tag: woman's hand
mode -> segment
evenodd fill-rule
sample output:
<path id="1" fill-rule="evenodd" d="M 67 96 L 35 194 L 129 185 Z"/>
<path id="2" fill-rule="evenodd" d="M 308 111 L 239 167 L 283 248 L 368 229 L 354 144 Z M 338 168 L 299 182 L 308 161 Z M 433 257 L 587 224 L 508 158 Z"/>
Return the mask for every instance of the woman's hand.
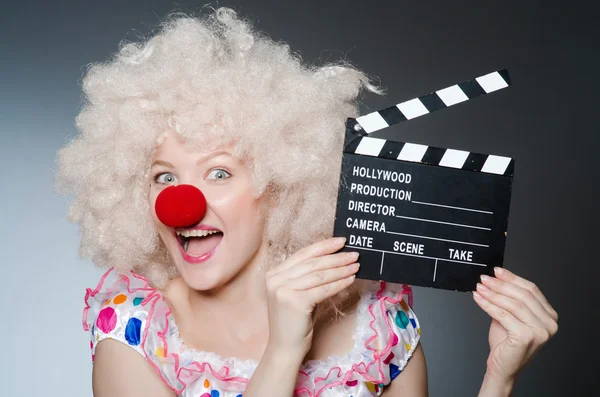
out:
<path id="1" fill-rule="evenodd" d="M 487 361 L 487 371 L 482 390 L 486 389 L 486 382 L 495 387 L 488 387 L 488 391 L 511 388 L 514 383 L 519 372 L 532 358 L 537 352 L 558 330 L 558 315 L 535 284 L 518 276 L 504 268 L 495 268 L 496 277 L 482 276 L 482 283 L 477 285 L 477 292 L 473 292 L 474 299 L 479 306 L 493 318 L 489 334 L 490 354 Z M 503 395 L 500 393 L 486 392 L 482 395 Z"/>
<path id="2" fill-rule="evenodd" d="M 354 280 L 358 266 L 356 262 L 359 254 L 346 252 L 334 253 L 344 247 L 345 238 L 334 238 L 325 240 L 301 249 L 277 267 L 266 273 L 267 300 L 269 321 L 269 340 L 262 358 L 243 395 L 250 397 L 293 396 L 299 369 L 312 344 L 315 308 L 318 303 L 348 287 Z M 277 387 L 273 389 L 273 379 L 277 379 Z"/>
<path id="3" fill-rule="evenodd" d="M 314 309 L 317 304 L 341 291 L 352 284 L 359 266 L 356 262 L 358 258 L 358 253 L 350 252 L 333 253 L 342 248 L 345 242 L 345 238 L 332 238 L 311 245 L 300 250 L 285 260 L 282 264 L 268 272 L 266 276 L 266 282 L 268 297 L 269 329 L 269 348 L 297 353 L 303 357 L 309 351 L 312 344 L 312 339 L 314 323 Z"/>

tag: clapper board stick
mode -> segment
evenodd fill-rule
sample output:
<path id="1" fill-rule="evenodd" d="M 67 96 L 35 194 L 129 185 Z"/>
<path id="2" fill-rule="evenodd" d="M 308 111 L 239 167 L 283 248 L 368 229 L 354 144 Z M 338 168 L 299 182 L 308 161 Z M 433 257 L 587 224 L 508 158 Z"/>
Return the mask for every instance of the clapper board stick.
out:
<path id="1" fill-rule="evenodd" d="M 357 276 L 362 278 L 463 291 L 473 290 L 481 274 L 492 274 L 493 266 L 502 266 L 515 161 L 508 157 L 387 140 L 368 136 L 373 132 L 511 86 L 510 78 L 506 70 L 491 73 L 348 121 L 346 125 L 346 134 L 334 230 L 334 235 L 347 237 L 346 251 L 359 251 L 361 268 Z"/>
<path id="2" fill-rule="evenodd" d="M 391 107 L 356 118 L 359 127 L 362 127 L 366 133 L 371 133 L 388 127 L 394 124 L 413 119 L 466 101 L 482 95 L 488 94 L 512 85 L 507 70 L 502 70 L 493 72 L 483 76 L 478 77 L 472 80 L 451 86 L 426 95 L 403 102 Z M 362 128 L 356 128 L 357 131 Z"/>

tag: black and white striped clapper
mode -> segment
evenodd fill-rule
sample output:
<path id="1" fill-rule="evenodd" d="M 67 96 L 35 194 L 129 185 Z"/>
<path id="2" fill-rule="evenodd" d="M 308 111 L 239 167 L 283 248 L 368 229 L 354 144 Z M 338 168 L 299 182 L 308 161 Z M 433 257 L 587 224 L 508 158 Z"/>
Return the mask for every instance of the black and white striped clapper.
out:
<path id="1" fill-rule="evenodd" d="M 514 166 L 514 160 L 508 157 L 387 140 L 369 136 L 372 132 L 511 86 L 507 70 L 501 70 L 347 121 L 346 134 L 334 229 L 334 235 L 348 238 L 343 251 L 359 251 L 361 267 L 356 277 L 460 291 L 474 290 L 481 274 L 493 274 L 493 267 L 502 266 L 503 261 Z"/>

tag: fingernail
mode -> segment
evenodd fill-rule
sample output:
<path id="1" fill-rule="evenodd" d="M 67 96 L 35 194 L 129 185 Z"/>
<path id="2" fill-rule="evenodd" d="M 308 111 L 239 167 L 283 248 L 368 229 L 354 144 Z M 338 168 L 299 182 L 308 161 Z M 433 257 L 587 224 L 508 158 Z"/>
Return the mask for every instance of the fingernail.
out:
<path id="1" fill-rule="evenodd" d="M 489 291 L 489 289 L 487 287 L 480 283 L 477 283 L 477 290 L 483 293 L 485 293 Z"/>
<path id="2" fill-rule="evenodd" d="M 482 300 L 482 298 L 480 294 L 474 291 L 473 293 L 473 297 L 477 300 Z"/>
<path id="3" fill-rule="evenodd" d="M 500 275 L 504 274 L 504 269 L 500 267 L 496 267 L 495 266 L 494 271 L 496 275 Z"/>
<path id="4" fill-rule="evenodd" d="M 337 245 L 340 245 L 345 243 L 346 241 L 346 237 L 337 237 L 334 239 L 334 243 Z"/>
<path id="5" fill-rule="evenodd" d="M 484 274 L 483 273 L 480 277 L 481 281 L 484 282 L 489 282 L 491 279 L 492 278 Z"/>
<path id="6" fill-rule="evenodd" d="M 351 258 L 354 259 L 355 262 L 358 258 L 359 256 L 359 253 L 357 252 L 350 252 Z"/>

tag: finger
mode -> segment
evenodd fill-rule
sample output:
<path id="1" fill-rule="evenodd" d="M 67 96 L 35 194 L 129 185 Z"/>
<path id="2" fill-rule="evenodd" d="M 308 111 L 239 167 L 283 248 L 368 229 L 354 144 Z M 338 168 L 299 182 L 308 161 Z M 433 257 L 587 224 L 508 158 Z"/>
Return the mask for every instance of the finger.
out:
<path id="1" fill-rule="evenodd" d="M 301 294 L 302 297 L 310 302 L 317 304 L 334 295 L 340 292 L 349 286 L 353 283 L 355 279 L 355 275 L 350 276 L 331 283 L 322 285 L 317 287 L 302 291 Z"/>
<path id="2" fill-rule="evenodd" d="M 516 300 L 518 305 L 523 304 L 538 318 L 539 318 L 546 327 L 550 327 L 555 321 L 534 295 L 530 291 L 515 284 L 492 277 L 486 275 L 482 275 L 481 278 L 483 285 L 500 294 Z"/>
<path id="3" fill-rule="evenodd" d="M 289 279 L 295 279 L 306 275 L 315 272 L 348 265 L 357 261 L 359 254 L 356 252 L 341 252 L 339 253 L 327 255 L 316 258 L 297 264 L 292 268 L 278 274 L 277 277 L 284 276 Z"/>
<path id="4" fill-rule="evenodd" d="M 281 271 L 275 275 L 269 274 L 268 278 L 270 282 L 276 285 L 284 285 L 289 284 L 291 280 L 305 276 L 311 273 L 323 270 L 345 266 L 356 262 L 359 253 L 341 252 L 340 253 L 332 254 L 310 259 L 306 261 L 297 264 L 293 267 Z"/>
<path id="5" fill-rule="evenodd" d="M 283 263 L 272 270 L 270 272 L 272 276 L 279 274 L 281 272 L 293 267 L 297 264 L 312 258 L 333 253 L 339 250 L 344 246 L 346 239 L 343 237 L 337 237 L 323 240 L 305 247 L 301 249 L 286 259 Z"/>
<path id="6" fill-rule="evenodd" d="M 510 271 L 504 268 L 499 267 L 495 267 L 494 270 L 496 277 L 502 280 L 509 282 L 527 290 L 533 294 L 533 295 L 550 315 L 554 321 L 558 321 L 558 314 L 550 304 L 544 295 L 536 285 L 530 281 L 518 276 Z"/>
<path id="7" fill-rule="evenodd" d="M 494 319 L 500 323 L 510 334 L 515 335 L 520 334 L 526 325 L 513 316 L 510 312 L 494 304 L 478 293 L 479 292 L 473 291 L 473 297 L 476 303 L 487 313 Z"/>
<path id="8" fill-rule="evenodd" d="M 312 272 L 301 277 L 295 279 L 288 282 L 289 287 L 295 290 L 305 290 L 331 283 L 345 278 L 355 274 L 359 267 L 359 263 L 352 263 L 352 264 L 340 267 Z"/>
<path id="9" fill-rule="evenodd" d="M 537 328 L 545 328 L 543 321 L 539 318 L 521 301 L 499 293 L 479 283 L 477 285 L 477 292 L 483 296 L 487 300 L 498 307 L 507 311 L 520 321 L 526 325 Z"/>

